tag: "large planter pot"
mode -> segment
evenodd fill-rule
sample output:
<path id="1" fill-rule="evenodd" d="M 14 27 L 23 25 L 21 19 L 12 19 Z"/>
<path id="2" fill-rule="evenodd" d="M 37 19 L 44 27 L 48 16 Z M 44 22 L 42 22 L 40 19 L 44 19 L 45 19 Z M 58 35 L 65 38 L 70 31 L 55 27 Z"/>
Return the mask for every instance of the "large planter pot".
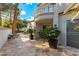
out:
<path id="1" fill-rule="evenodd" d="M 33 40 L 33 34 L 30 34 L 30 39 Z"/>
<path id="2" fill-rule="evenodd" d="M 50 48 L 54 48 L 57 49 L 57 45 L 58 41 L 57 39 L 50 39 L 48 40 L 49 46 Z"/>

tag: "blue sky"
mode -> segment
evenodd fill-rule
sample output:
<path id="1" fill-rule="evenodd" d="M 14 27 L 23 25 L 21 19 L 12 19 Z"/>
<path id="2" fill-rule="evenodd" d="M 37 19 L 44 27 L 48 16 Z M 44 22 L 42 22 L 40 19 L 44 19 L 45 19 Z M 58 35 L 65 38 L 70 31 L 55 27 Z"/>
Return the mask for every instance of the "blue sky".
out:
<path id="1" fill-rule="evenodd" d="M 21 10 L 19 17 L 22 19 L 25 19 L 30 21 L 31 20 L 34 18 L 35 9 L 37 8 L 37 3 L 30 3 L 28 4 L 19 4 L 18 8 Z"/>

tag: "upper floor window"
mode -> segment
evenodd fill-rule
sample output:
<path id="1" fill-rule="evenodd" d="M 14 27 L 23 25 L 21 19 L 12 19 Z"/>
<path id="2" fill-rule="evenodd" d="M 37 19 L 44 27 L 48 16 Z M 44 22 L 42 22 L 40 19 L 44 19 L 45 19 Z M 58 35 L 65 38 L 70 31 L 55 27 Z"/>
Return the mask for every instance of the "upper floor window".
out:
<path id="1" fill-rule="evenodd" d="M 50 12 L 53 12 L 54 8 L 54 6 L 52 5 L 50 5 Z"/>
<path id="2" fill-rule="evenodd" d="M 49 11 L 48 10 L 46 6 L 45 8 L 45 12 Z"/>

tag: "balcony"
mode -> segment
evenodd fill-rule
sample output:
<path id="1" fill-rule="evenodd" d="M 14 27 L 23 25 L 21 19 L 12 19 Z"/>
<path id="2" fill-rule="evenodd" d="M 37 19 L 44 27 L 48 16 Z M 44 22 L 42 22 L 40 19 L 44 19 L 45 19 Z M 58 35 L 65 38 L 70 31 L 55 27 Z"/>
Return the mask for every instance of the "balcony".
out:
<path id="1" fill-rule="evenodd" d="M 49 19 L 49 20 L 53 19 L 54 9 L 54 5 L 45 5 L 40 7 L 36 10 L 35 15 L 35 21 L 44 20 Z"/>

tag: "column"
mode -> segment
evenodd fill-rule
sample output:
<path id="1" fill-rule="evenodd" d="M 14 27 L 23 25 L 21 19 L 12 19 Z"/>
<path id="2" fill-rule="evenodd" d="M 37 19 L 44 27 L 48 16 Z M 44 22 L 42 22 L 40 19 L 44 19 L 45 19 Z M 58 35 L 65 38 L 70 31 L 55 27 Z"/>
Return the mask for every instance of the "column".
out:
<path id="1" fill-rule="evenodd" d="M 57 3 L 54 7 L 54 11 L 53 20 L 53 28 L 55 24 L 56 24 L 58 28 L 58 5 Z"/>

